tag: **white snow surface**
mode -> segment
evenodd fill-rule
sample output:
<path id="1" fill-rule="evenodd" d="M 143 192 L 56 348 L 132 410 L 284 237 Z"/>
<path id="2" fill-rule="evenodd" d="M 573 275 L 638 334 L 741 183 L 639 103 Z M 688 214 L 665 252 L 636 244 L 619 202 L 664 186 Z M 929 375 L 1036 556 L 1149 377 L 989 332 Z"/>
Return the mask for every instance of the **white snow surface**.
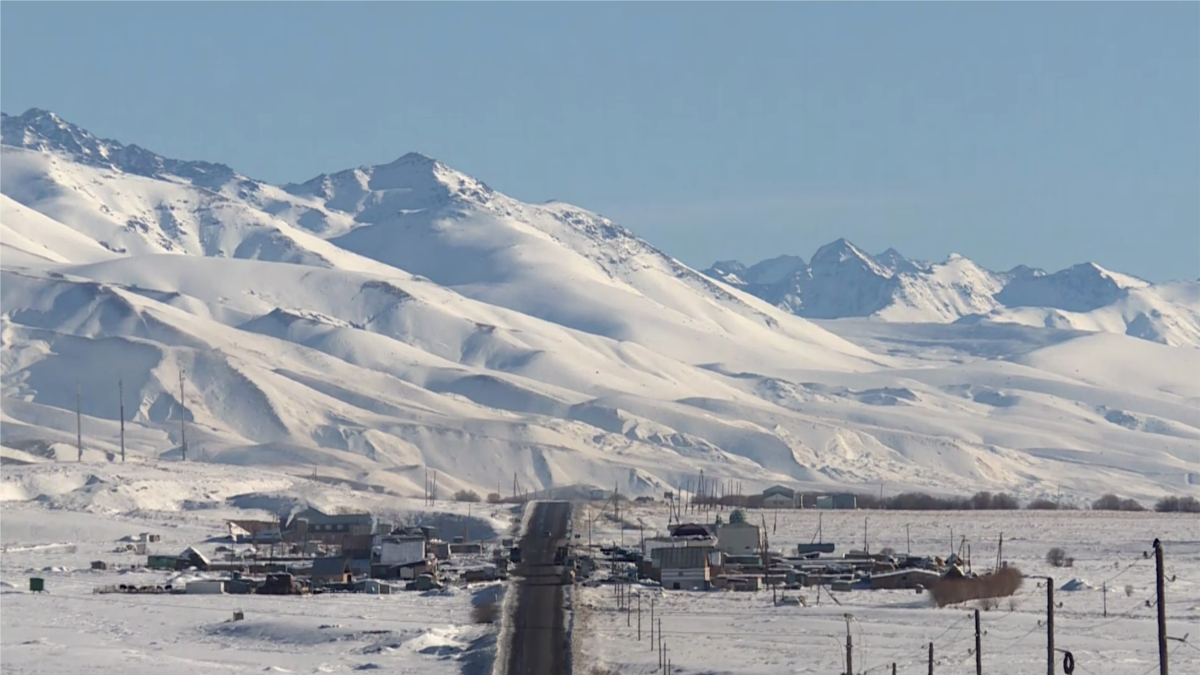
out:
<path id="1" fill-rule="evenodd" d="M 4 117 L 0 217 L 0 369 L 3 399 L 0 433 L 6 463 L 76 460 L 76 385 L 78 381 L 85 463 L 106 462 L 120 453 L 118 379 L 123 382 L 126 452 L 138 461 L 181 459 L 181 420 L 186 420 L 188 460 L 410 495 L 420 494 L 426 468 L 440 471 L 443 490 L 507 491 L 514 477 L 522 489 L 585 484 L 653 494 L 698 473 L 739 478 L 752 488 L 782 483 L 815 489 L 862 485 L 954 492 L 988 489 L 1085 501 L 1107 491 L 1145 499 L 1200 491 L 1200 314 L 1177 311 L 1200 297 L 1191 281 L 1153 287 L 1094 267 L 1067 277 L 1111 281 L 1123 299 L 1096 309 L 1061 310 L 1063 323 L 1038 320 L 1045 308 L 1024 307 L 993 315 L 1007 282 L 958 256 L 938 265 L 908 261 L 894 252 L 873 258 L 847 242 L 831 244 L 809 265 L 786 259 L 759 271 L 738 267 L 728 284 L 698 273 L 602 216 L 562 203 L 524 204 L 425 156 L 409 154 L 387 165 L 346 170 L 282 188 L 255 181 L 221 165 L 173 160 L 95 137 L 47 112 Z M 790 270 L 838 281 L 815 295 L 830 317 L 845 294 L 874 318 L 812 321 L 735 286 L 758 275 L 787 281 Z M 6 504 L 39 498 L 40 485 L 4 485 Z M 794 288 L 799 303 L 812 286 Z"/>
<path id="2" fill-rule="evenodd" d="M 785 597 L 804 599 L 805 605 L 774 605 L 770 589 L 754 592 L 699 592 L 666 590 L 654 583 L 630 585 L 631 615 L 617 609 L 611 585 L 575 588 L 572 602 L 576 625 L 575 660 L 593 665 L 597 672 L 655 673 L 659 655 L 651 647 L 649 617 L 653 599 L 656 642 L 661 636 L 674 672 L 751 675 L 845 673 L 847 622 L 852 636 L 854 672 L 887 674 L 895 662 L 899 674 L 927 673 L 928 643 L 934 643 L 935 672 L 974 673 L 974 610 L 980 608 L 982 672 L 1027 675 L 1046 673 L 1046 589 L 1039 579 L 1026 579 L 1015 595 L 990 606 L 980 601 L 935 608 L 927 593 L 882 590 L 822 591 L 818 600 L 816 587 L 777 591 Z M 1077 672 L 1111 675 L 1158 672 L 1153 538 L 1162 540 L 1167 580 L 1165 587 L 1170 672 L 1200 672 L 1200 650 L 1195 648 L 1195 628 L 1200 622 L 1200 545 L 1192 515 L 1077 511 L 880 512 L 876 511 L 750 510 L 747 522 L 764 525 L 770 550 L 794 556 L 797 544 L 819 540 L 835 544 L 834 558 L 852 549 L 947 556 L 955 549 L 970 550 L 973 572 L 993 570 L 1001 534 L 1004 560 L 1028 575 L 1053 577 L 1055 588 L 1055 648 L 1073 652 Z M 594 507 L 576 516 L 593 518 L 592 538 L 596 547 L 614 542 L 636 547 L 639 535 L 666 534 L 667 507 L 632 505 L 622 509 L 622 519 L 631 525 L 622 531 Z M 1071 568 L 1055 568 L 1044 561 L 1052 546 L 1061 546 L 1074 561 Z M 715 513 L 684 513 L 684 522 L 712 522 Z M 642 640 L 638 641 L 637 595 L 640 599 Z M 1056 652 L 1056 672 L 1061 672 L 1062 652 Z"/>

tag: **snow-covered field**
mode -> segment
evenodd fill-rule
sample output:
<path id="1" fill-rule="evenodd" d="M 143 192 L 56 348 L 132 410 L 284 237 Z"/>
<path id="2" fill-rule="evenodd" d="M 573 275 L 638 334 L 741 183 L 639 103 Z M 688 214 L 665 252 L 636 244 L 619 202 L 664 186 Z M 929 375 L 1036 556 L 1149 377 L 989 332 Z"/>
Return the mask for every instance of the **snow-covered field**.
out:
<path id="1" fill-rule="evenodd" d="M 216 560 L 216 540 L 228 534 L 225 518 L 265 518 L 292 504 L 309 503 L 324 509 L 347 507 L 372 510 L 397 522 L 467 523 L 472 538 L 510 536 L 514 515 L 511 509 L 441 502 L 427 508 L 418 500 L 361 492 L 280 474 L 221 465 L 137 462 L 124 465 L 56 463 L 4 467 L 2 479 L 4 503 L 0 519 L 0 640 L 4 673 L 154 673 L 165 667 L 188 673 L 299 672 L 490 673 L 496 629 L 471 623 L 471 604 L 494 598 L 501 584 L 476 584 L 427 593 L 399 592 L 391 595 L 329 594 L 308 597 L 93 594 L 94 588 L 112 585 L 165 585 L 220 574 L 90 569 L 90 561 L 101 560 L 114 567 L 145 563 L 145 557 L 117 551 L 123 539 L 145 532 L 161 535 L 161 542 L 149 544 L 149 553 L 176 554 L 192 544 Z M 45 578 L 47 593 L 28 592 L 29 577 Z M 232 622 L 233 611 L 243 611 L 245 620 Z M 20 500 L 34 493 L 37 500 Z"/>
<path id="2" fill-rule="evenodd" d="M 1164 542 L 1167 575 L 1166 596 L 1168 635 L 1188 642 L 1169 641 L 1171 673 L 1200 673 L 1200 529 L 1194 516 L 1089 512 L 958 512 L 778 511 L 749 512 L 751 523 L 765 518 L 771 548 L 781 549 L 812 541 L 820 523 L 823 540 L 836 542 L 839 552 L 863 546 L 864 521 L 871 551 L 885 547 L 948 556 L 952 529 L 956 547 L 965 535 L 977 571 L 993 567 L 1000 533 L 1004 535 L 1004 559 L 1029 575 L 1050 575 L 1055 580 L 1055 647 L 1073 653 L 1077 673 L 1140 675 L 1157 671 L 1157 657 L 1154 558 L 1144 558 L 1156 536 Z M 846 625 L 850 624 L 855 672 L 886 674 L 895 661 L 898 673 L 926 673 L 928 643 L 934 642 L 935 673 L 974 673 L 974 603 L 935 609 L 925 594 L 901 591 L 822 592 L 819 605 L 815 588 L 782 593 L 805 598 L 807 606 L 772 605 L 772 593 L 663 591 L 655 586 L 633 587 L 642 597 L 642 642 L 637 641 L 636 599 L 631 617 L 617 611 L 611 586 L 578 587 L 573 598 L 580 644 L 576 663 L 594 664 L 595 672 L 652 673 L 658 662 L 648 635 L 651 598 L 675 673 L 723 674 L 844 673 Z M 1046 591 L 1033 579 L 1014 596 L 981 613 L 983 668 L 986 673 L 1036 675 L 1046 672 Z M 632 507 L 621 514 L 626 521 L 665 531 L 666 508 Z M 1072 568 L 1052 568 L 1044 560 L 1051 546 L 1061 546 L 1076 559 Z M 592 533 L 597 543 L 618 540 L 621 533 L 597 519 Z M 1085 582 L 1079 591 L 1059 590 L 1072 579 Z M 624 532 L 626 544 L 638 541 L 637 529 Z M 1107 618 L 1103 613 L 1107 583 Z"/>

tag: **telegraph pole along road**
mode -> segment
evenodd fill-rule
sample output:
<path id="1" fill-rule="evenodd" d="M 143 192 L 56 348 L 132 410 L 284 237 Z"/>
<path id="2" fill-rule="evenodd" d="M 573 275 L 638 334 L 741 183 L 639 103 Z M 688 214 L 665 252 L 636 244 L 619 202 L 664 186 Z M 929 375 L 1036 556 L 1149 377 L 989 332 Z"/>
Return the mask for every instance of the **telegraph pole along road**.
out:
<path id="1" fill-rule="evenodd" d="M 512 571 L 513 585 L 509 592 L 517 592 L 514 615 L 507 618 L 511 626 L 505 668 L 506 675 L 568 675 L 570 647 L 564 621 L 564 581 L 563 552 L 568 545 L 571 504 L 567 502 L 536 502 L 526 530 L 519 541 L 520 559 Z"/>

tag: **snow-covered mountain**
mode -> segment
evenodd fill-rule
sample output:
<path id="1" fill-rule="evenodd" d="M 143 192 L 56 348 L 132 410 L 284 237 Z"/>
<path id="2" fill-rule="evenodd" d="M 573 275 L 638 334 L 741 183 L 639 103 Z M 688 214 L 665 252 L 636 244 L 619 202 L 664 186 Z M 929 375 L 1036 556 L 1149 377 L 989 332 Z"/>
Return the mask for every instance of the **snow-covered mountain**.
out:
<path id="1" fill-rule="evenodd" d="M 779 256 L 748 267 L 735 260 L 717 262 L 704 273 L 796 314 L 815 319 L 870 317 L 899 322 L 1000 322 L 1124 334 L 1170 345 L 1200 346 L 1200 280 L 1154 284 L 1086 262 L 1052 274 L 1023 264 L 1003 273 L 988 270 L 955 253 L 939 264 L 907 259 L 893 248 L 873 257 L 842 238 L 817 250 L 809 263 L 796 256 Z"/>
<path id="2" fill-rule="evenodd" d="M 407 154 L 388 164 L 324 174 L 300 184 L 272 186 L 218 164 L 175 160 L 97 137 L 47 112 L 4 117 L 0 180 L 0 335 L 3 396 L 0 437 L 8 458 L 74 459 L 76 379 L 81 396 L 86 461 L 102 461 L 119 446 L 117 380 L 123 381 L 129 450 L 140 461 L 179 458 L 181 417 L 187 420 L 189 459 L 255 467 L 415 495 L 427 467 L 441 472 L 445 488 L 510 486 L 514 475 L 525 489 L 588 483 L 642 493 L 677 486 L 699 471 L 760 486 L 781 482 L 816 487 L 865 483 L 939 490 L 1009 489 L 1030 495 L 1062 491 L 1084 497 L 1119 486 L 1125 494 L 1154 495 L 1200 483 L 1200 383 L 1187 374 L 1200 368 L 1200 350 L 1115 335 L 1089 335 L 1090 324 L 1017 326 L 1021 316 L 940 324 L 842 320 L 813 322 L 790 311 L 808 309 L 818 316 L 872 315 L 937 306 L 941 322 L 995 311 L 1004 291 L 1026 298 L 1048 274 L 993 275 L 959 257 L 933 266 L 890 253 L 871 257 L 844 241 L 823 248 L 810 264 L 796 258 L 722 267 L 719 281 L 698 273 L 604 217 L 565 203 L 525 204 L 423 155 Z M 1196 301 L 1191 286 L 1162 291 L 1171 305 Z M 1149 286 L 1127 289 L 1129 312 Z"/>

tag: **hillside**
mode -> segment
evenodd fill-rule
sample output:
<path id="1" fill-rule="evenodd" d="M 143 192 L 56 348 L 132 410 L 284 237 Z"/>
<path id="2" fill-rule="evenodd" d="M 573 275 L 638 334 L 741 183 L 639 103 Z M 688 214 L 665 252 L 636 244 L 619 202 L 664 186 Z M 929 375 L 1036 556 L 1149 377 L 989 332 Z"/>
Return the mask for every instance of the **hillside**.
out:
<path id="1" fill-rule="evenodd" d="M 3 117 L 0 287 L 3 401 L 0 434 L 8 461 L 74 460 L 76 381 L 80 392 L 86 462 L 104 462 L 119 452 L 117 382 L 123 381 L 127 444 L 133 462 L 182 460 L 181 419 L 186 420 L 188 460 L 249 467 L 409 495 L 420 493 L 426 468 L 439 470 L 444 491 L 468 487 L 484 492 L 585 484 L 653 495 L 697 475 L 740 479 L 750 488 L 785 482 L 822 489 L 858 485 L 949 491 L 1005 488 L 1029 497 L 1060 492 L 1079 501 L 1112 489 L 1135 497 L 1194 490 L 1200 470 L 1200 384 L 1177 375 L 1200 370 L 1200 350 L 1189 347 L 1194 316 L 1167 326 L 1165 317 L 1197 297 L 1189 284 L 1157 288 L 1106 272 L 1121 297 L 1062 293 L 1062 324 L 997 311 L 1036 312 L 1044 307 L 1002 307 L 1000 298 L 1045 297 L 1048 275 L 996 275 L 958 256 L 938 265 L 907 260 L 895 252 L 871 257 L 845 241 L 823 248 L 810 264 L 792 257 L 747 268 L 730 263 L 718 281 L 696 272 L 606 218 L 566 203 L 522 204 L 431 158 L 409 153 L 390 163 L 327 173 L 300 184 L 273 187 L 219 164 L 168 159 L 136 146 L 100 139 L 45 110 Z M 1159 313 L 1144 329 L 1089 342 L 1088 332 Z M 1076 344 L 1090 356 L 1063 370 Z M 1108 302 L 1092 310 L 1081 298 Z"/>

